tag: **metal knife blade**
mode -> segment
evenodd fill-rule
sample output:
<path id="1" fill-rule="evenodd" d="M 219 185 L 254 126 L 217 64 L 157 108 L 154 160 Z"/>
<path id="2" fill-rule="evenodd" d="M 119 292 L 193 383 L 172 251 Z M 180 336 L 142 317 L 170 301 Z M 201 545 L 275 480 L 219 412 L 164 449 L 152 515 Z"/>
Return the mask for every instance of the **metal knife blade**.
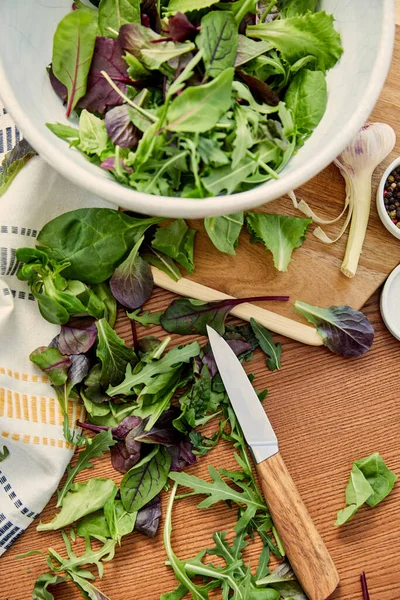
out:
<path id="1" fill-rule="evenodd" d="M 252 452 L 255 462 L 259 463 L 267 459 L 279 451 L 278 441 L 271 424 L 249 379 L 240 362 L 226 341 L 211 327 L 207 326 L 207 331 L 212 351 L 221 377 L 233 407 L 234 411 L 243 431 L 246 440 Z"/>

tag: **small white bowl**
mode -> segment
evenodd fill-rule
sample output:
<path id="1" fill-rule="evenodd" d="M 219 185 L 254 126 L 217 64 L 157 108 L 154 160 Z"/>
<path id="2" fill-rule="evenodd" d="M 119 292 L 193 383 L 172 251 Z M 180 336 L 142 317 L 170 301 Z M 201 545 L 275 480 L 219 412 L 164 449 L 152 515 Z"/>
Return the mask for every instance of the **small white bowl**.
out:
<path id="1" fill-rule="evenodd" d="M 396 267 L 387 280 L 382 291 L 380 304 L 381 314 L 386 326 L 392 335 L 400 341 L 400 265 Z"/>
<path id="2" fill-rule="evenodd" d="M 400 240 L 400 229 L 392 221 L 387 212 L 384 202 L 384 186 L 386 181 L 388 177 L 394 169 L 400 165 L 400 157 L 398 157 L 389 165 L 382 176 L 380 183 L 377 190 L 376 200 L 377 208 L 378 213 L 381 220 L 386 229 L 395 237 Z"/>

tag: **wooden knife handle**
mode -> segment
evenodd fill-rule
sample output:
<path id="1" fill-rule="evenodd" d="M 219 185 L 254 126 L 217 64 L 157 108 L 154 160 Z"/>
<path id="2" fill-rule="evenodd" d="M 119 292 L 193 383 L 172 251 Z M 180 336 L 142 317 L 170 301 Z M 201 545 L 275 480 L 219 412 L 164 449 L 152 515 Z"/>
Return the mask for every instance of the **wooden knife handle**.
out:
<path id="1" fill-rule="evenodd" d="M 339 582 L 339 576 L 331 557 L 308 512 L 303 502 L 280 454 L 278 453 L 257 465 L 257 470 L 261 483 L 264 496 L 267 503 L 276 528 L 282 540 L 288 558 L 293 569 L 305 592 L 311 600 L 324 600 L 332 594 Z"/>

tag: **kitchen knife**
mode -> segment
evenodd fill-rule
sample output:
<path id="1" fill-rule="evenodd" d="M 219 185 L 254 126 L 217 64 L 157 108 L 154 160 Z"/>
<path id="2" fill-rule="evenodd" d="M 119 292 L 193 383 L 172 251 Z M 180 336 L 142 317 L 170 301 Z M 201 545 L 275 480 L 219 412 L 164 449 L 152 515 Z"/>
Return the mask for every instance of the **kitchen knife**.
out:
<path id="1" fill-rule="evenodd" d="M 338 573 L 330 555 L 311 518 L 302 500 L 279 452 L 278 441 L 270 422 L 240 362 L 226 341 L 213 329 L 207 326 L 208 336 L 217 366 L 233 408 L 255 461 L 263 492 L 276 528 L 282 540 L 288 558 L 297 577 L 310 600 L 324 600 L 332 594 L 339 582 Z"/>

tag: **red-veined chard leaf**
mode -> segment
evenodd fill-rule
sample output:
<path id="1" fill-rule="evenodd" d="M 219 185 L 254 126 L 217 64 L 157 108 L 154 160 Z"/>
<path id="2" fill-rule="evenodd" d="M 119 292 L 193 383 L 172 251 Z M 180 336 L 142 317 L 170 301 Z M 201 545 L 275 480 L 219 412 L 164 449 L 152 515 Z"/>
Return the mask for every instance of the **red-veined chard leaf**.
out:
<path id="1" fill-rule="evenodd" d="M 66 116 L 70 116 L 79 99 L 85 96 L 88 76 L 95 45 L 98 24 L 96 15 L 91 12 L 78 10 L 69 13 L 58 23 L 53 42 L 52 69 L 55 77 L 66 86 L 68 93 Z"/>
<path id="2" fill-rule="evenodd" d="M 196 41 L 199 50 L 203 52 L 203 60 L 206 68 L 206 72 L 210 77 L 215 78 L 227 69 L 234 66 L 238 45 L 238 30 L 233 13 L 229 11 L 211 11 L 204 16 L 201 21 L 201 31 Z"/>
<path id="3" fill-rule="evenodd" d="M 355 310 L 348 306 L 332 306 L 327 309 L 316 307 L 297 300 L 293 307 L 310 322 L 314 324 L 322 338 L 324 345 L 328 347 L 334 353 L 347 357 L 359 357 L 366 353 L 371 347 L 374 339 L 374 330 L 367 318 L 362 312 Z"/>
<path id="4" fill-rule="evenodd" d="M 94 318 L 83 318 L 75 317 L 69 320 L 68 324 L 61 326 L 60 333 L 58 339 L 58 348 L 62 354 L 71 355 L 84 354 L 92 347 L 96 340 L 97 334 L 97 330 Z"/>
<path id="5" fill-rule="evenodd" d="M 121 498 L 124 507 L 127 512 L 134 512 L 139 510 L 154 498 L 162 489 L 167 481 L 171 461 L 171 457 L 164 447 L 155 446 L 153 450 L 127 473 L 122 480 L 120 488 Z"/>
<path id="6" fill-rule="evenodd" d="M 160 322 L 163 328 L 167 331 L 173 333 L 178 333 L 183 335 L 196 334 L 207 335 L 206 325 L 208 325 L 216 330 L 218 333 L 223 334 L 225 330 L 225 320 L 230 311 L 236 306 L 248 302 L 277 301 L 286 301 L 290 298 L 286 296 L 265 296 L 261 297 L 257 297 L 238 299 L 230 299 L 208 303 L 193 299 L 186 298 L 174 300 L 165 311 L 161 317 Z"/>
<path id="7" fill-rule="evenodd" d="M 116 267 L 149 227 L 162 221 L 162 218 L 139 218 L 133 217 L 116 210 L 105 208 L 84 208 L 65 213 L 55 218 L 46 224 L 39 233 L 38 240 L 46 249 L 47 254 L 59 262 L 67 261 L 71 265 L 62 272 L 66 277 L 89 283 L 100 283 L 111 277 Z"/>
<path id="8" fill-rule="evenodd" d="M 280 271 L 287 271 L 293 250 L 301 246 L 305 240 L 307 230 L 313 219 L 286 216 L 274 214 L 256 213 L 248 213 L 246 219 L 247 226 L 252 238 L 252 243 L 259 242 L 264 244 L 266 248 L 272 252 L 274 261 L 275 268 Z"/>
<path id="9" fill-rule="evenodd" d="M 56 348 L 44 347 L 40 347 L 31 352 L 29 359 L 33 362 L 46 374 L 53 385 L 58 386 L 62 385 L 67 381 L 68 375 L 68 371 L 72 363 L 70 356 L 65 356 Z"/>
<path id="10" fill-rule="evenodd" d="M 131 309 L 135 309 L 143 305 L 151 295 L 154 283 L 150 265 L 141 258 L 139 254 L 139 250 L 144 238 L 142 237 L 135 245 L 132 249 L 128 257 L 116 269 L 110 281 L 110 288 L 115 298 L 125 307 Z"/>
<path id="11" fill-rule="evenodd" d="M 104 318 L 96 322 L 96 326 L 98 331 L 98 344 L 96 354 L 102 363 L 101 380 L 101 384 L 105 387 L 108 385 L 116 385 L 121 382 L 124 378 L 127 365 L 136 363 L 137 359 L 132 349 L 127 347 L 124 342 L 110 326 Z"/>
<path id="12" fill-rule="evenodd" d="M 168 25 L 168 31 L 169 35 L 174 42 L 182 42 L 193 38 L 194 34 L 195 36 L 199 30 L 199 28 L 194 26 L 189 20 L 187 16 L 182 13 L 178 13 L 173 17 L 169 18 Z"/>
<path id="13" fill-rule="evenodd" d="M 98 17 L 99 21 L 99 28 L 102 35 L 108 37 L 114 37 L 117 35 L 110 30 L 113 30 L 118 33 L 121 26 L 127 23 L 140 23 L 140 0 L 100 0 Z"/>
<path id="14" fill-rule="evenodd" d="M 106 113 L 104 121 L 108 135 L 115 145 L 117 145 L 123 148 L 135 148 L 142 136 L 142 134 L 134 124 L 132 123 L 128 106 L 126 104 L 114 107 Z M 103 163 L 101 168 L 105 168 Z"/>
<path id="15" fill-rule="evenodd" d="M 187 88 L 171 102 L 167 113 L 168 129 L 175 132 L 199 133 L 208 131 L 214 127 L 222 116 L 229 108 L 231 104 L 232 84 L 234 72 L 234 68 L 228 68 L 207 84 Z"/>

